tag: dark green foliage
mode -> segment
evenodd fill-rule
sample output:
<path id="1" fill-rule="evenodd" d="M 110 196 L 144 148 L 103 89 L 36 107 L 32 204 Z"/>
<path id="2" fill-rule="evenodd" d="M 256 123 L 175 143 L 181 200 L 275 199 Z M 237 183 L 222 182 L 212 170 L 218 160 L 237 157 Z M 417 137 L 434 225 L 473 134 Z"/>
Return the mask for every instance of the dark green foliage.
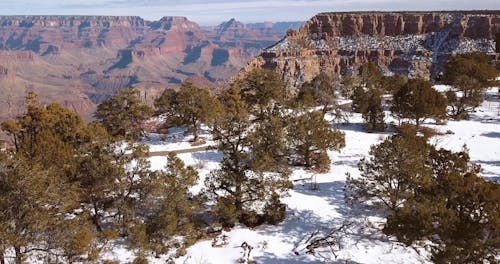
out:
<path id="1" fill-rule="evenodd" d="M 287 172 L 288 168 L 288 164 L 289 148 L 287 140 L 287 124 L 288 118 L 282 113 L 276 113 L 266 118 L 255 123 L 253 128 L 248 137 L 248 143 L 252 149 L 252 162 L 251 166 L 254 170 L 263 171 L 274 171 Z"/>
<path id="2" fill-rule="evenodd" d="M 428 118 L 433 118 L 438 119 L 443 118 L 446 114 L 447 100 L 441 93 L 432 88 L 432 84 L 430 82 L 423 79 L 410 79 L 407 83 L 400 88 L 393 96 L 393 104 L 390 110 L 399 118 L 407 118 L 415 120 L 416 125 L 419 126 L 421 122 Z"/>
<path id="3" fill-rule="evenodd" d="M 344 76 L 342 82 L 340 93 L 344 98 L 348 98 L 352 99 L 354 94 L 355 89 L 362 86 L 361 81 L 357 76 Z"/>
<path id="4" fill-rule="evenodd" d="M 169 90 L 165 91 L 160 98 L 155 101 L 155 105 L 157 108 L 159 113 L 165 113 L 168 117 L 168 121 L 175 125 L 184 126 L 192 130 L 194 137 L 193 141 L 196 142 L 198 140 L 200 125 L 203 123 L 211 123 L 217 116 L 219 107 L 216 100 L 211 95 L 207 89 L 200 88 L 188 82 L 186 82 L 181 85 L 180 91 L 176 92 Z"/>
<path id="5" fill-rule="evenodd" d="M 292 156 L 296 161 L 296 163 L 303 165 L 309 168 L 316 166 L 323 166 L 326 164 L 319 164 L 318 161 L 325 161 L 325 158 L 317 159 L 328 150 L 334 150 L 338 151 L 345 146 L 344 133 L 330 128 L 328 122 L 323 117 L 322 112 L 304 112 L 306 113 L 301 113 L 292 119 L 289 131 L 290 144 L 292 148 Z"/>
<path id="6" fill-rule="evenodd" d="M 363 102 L 362 116 L 365 122 L 364 125 L 365 129 L 369 132 L 381 132 L 385 130 L 385 114 L 382 108 L 382 99 L 380 94 L 376 91 L 370 91 L 365 93 L 365 99 Z"/>
<path id="7" fill-rule="evenodd" d="M 172 89 L 166 89 L 161 95 L 161 96 L 155 99 L 154 104 L 157 113 L 160 114 L 165 114 L 168 116 L 172 115 L 171 111 L 173 110 L 173 107 L 176 102 L 175 101 L 176 91 Z"/>
<path id="8" fill-rule="evenodd" d="M 136 140 L 144 135 L 143 122 L 151 116 L 153 111 L 150 107 L 142 103 L 139 97 L 139 91 L 131 89 L 119 91 L 116 95 L 104 101 L 97 107 L 96 116 L 112 136 L 119 136 L 129 140 Z"/>
<path id="9" fill-rule="evenodd" d="M 361 113 L 365 122 L 365 129 L 369 132 L 379 132 L 385 130 L 385 115 L 382 106 L 382 96 L 386 90 L 393 89 L 397 89 L 400 81 L 399 77 L 383 77 L 376 65 L 372 63 L 366 63 L 360 67 L 357 76 L 347 77 L 344 80 L 344 84 L 343 93 L 345 96 L 349 95 L 352 100 L 352 109 L 356 112 Z M 393 78 L 399 82 L 394 82 L 394 86 L 388 86 Z"/>
<path id="10" fill-rule="evenodd" d="M 268 147 L 272 152 L 281 150 L 281 143 L 269 142 L 271 138 L 282 141 L 279 134 L 269 136 L 262 133 L 258 129 L 249 136 L 252 126 L 246 104 L 243 100 L 239 87 L 235 83 L 220 99 L 223 110 L 213 127 L 213 135 L 218 144 L 218 149 L 224 154 L 220 169 L 212 171 L 211 175 L 205 180 L 205 194 L 216 203 L 213 209 L 219 222 L 226 227 L 232 226 L 238 221 L 252 227 L 267 221 L 274 223 L 279 219 L 269 213 L 275 213 L 264 209 L 265 202 L 270 200 L 273 196 L 281 197 L 291 185 L 288 179 L 288 173 L 280 170 L 281 166 L 275 166 L 277 157 L 265 155 L 263 148 Z M 262 164 L 253 156 L 268 157 Z M 275 200 L 270 206 L 281 206 L 281 202 Z M 277 125 L 278 131 L 281 131 L 281 125 L 270 122 L 272 126 Z M 254 124 L 263 128 L 268 127 L 259 122 Z"/>
<path id="11" fill-rule="evenodd" d="M 468 113 L 472 111 L 482 103 L 484 90 L 488 86 L 492 85 L 495 78 L 500 74 L 492 63 L 492 59 L 487 54 L 476 52 L 471 53 L 461 54 L 451 57 L 444 66 L 443 82 L 454 87 L 447 94 L 448 102 L 452 109 L 452 117 L 456 119 L 461 119 L 468 118 Z M 458 91 L 462 94 L 460 96 L 456 95 Z"/>
<path id="12" fill-rule="evenodd" d="M 281 108 L 285 103 L 288 96 L 285 89 L 285 85 L 277 72 L 271 70 L 259 69 L 255 69 L 245 75 L 242 79 L 237 81 L 237 85 L 240 87 L 242 99 L 244 100 L 249 112 L 257 117 L 257 119 L 261 120 L 272 114 L 277 108 Z"/>
<path id="13" fill-rule="evenodd" d="M 145 225 L 145 233 L 149 247 L 154 249 L 159 253 L 167 251 L 164 245 L 176 235 L 180 235 L 191 236 L 195 234 L 193 217 L 197 209 L 197 205 L 194 199 L 190 199 L 190 194 L 188 189 L 198 181 L 198 173 L 191 167 L 186 167 L 182 161 L 173 154 L 169 154 L 167 164 L 165 170 L 156 172 L 152 178 L 146 184 L 147 187 L 143 193 L 142 201 L 145 207 L 143 210 L 151 212 L 147 214 Z"/>
<path id="14" fill-rule="evenodd" d="M 27 253 L 31 252 L 37 243 L 48 243 L 48 249 L 52 248 L 50 237 L 60 235 L 71 231 L 57 228 L 64 220 L 64 213 L 74 206 L 74 196 L 73 189 L 68 187 L 65 183 L 51 177 L 42 167 L 19 155 L 6 155 L 0 152 L 0 213 L 0 245 L 0 249 L 9 248 L 15 248 L 15 263 L 23 263 Z"/>
<path id="15" fill-rule="evenodd" d="M 177 234 L 187 235 L 187 239 L 197 233 L 192 231 L 192 213 L 197 204 L 188 194 L 187 188 L 195 183 L 198 174 L 191 168 L 185 168 L 179 159 L 170 156 L 166 172 L 153 172 L 147 159 L 148 149 L 144 145 L 124 142 L 119 138 L 112 137 L 99 121 L 86 125 L 79 116 L 56 104 L 40 107 L 33 93 L 27 96 L 27 113 L 17 119 L 2 123 L 2 127 L 13 139 L 16 149 L 0 152 L 0 238 L 0 258 L 6 248 L 15 248 L 16 263 L 21 263 L 27 254 L 38 251 L 46 255 L 46 261 L 55 261 L 63 257 L 69 262 L 80 261 L 95 261 L 104 242 L 121 236 L 129 239 L 131 245 L 163 251 L 169 246 L 165 242 Z"/>
<path id="16" fill-rule="evenodd" d="M 466 150 L 455 153 L 445 150 L 438 150 L 427 143 L 425 138 L 416 135 L 416 129 L 406 126 L 400 130 L 400 134 L 394 135 L 377 146 L 373 146 L 370 153 L 373 157 L 369 160 L 362 160 L 360 164 L 361 177 L 357 179 L 349 178 L 347 184 L 350 197 L 359 200 L 367 200 L 381 203 L 388 211 L 387 223 L 384 228 L 384 233 L 396 236 L 398 240 L 409 245 L 421 240 L 432 240 L 432 259 L 437 263 L 495 263 L 496 250 L 499 241 L 500 219 L 498 200 L 500 199 L 500 190 L 498 184 L 488 182 L 478 176 L 479 166 L 470 163 Z"/>
<path id="17" fill-rule="evenodd" d="M 120 232 L 122 234 L 126 234 L 130 224 L 132 224 L 134 216 L 133 212 L 140 202 L 136 195 L 140 190 L 142 186 L 142 182 L 148 180 L 152 173 L 149 169 L 149 162 L 145 159 L 147 156 L 147 148 L 143 145 L 129 145 L 124 149 L 117 151 L 121 143 L 112 141 L 106 131 L 97 124 L 92 127 L 91 141 L 81 150 L 85 154 L 78 161 L 78 172 L 75 179 L 79 187 L 83 192 L 81 195 L 82 202 L 87 204 L 84 209 L 88 212 L 94 225 L 98 231 L 105 231 L 104 225 L 107 229 Z M 131 162 L 135 162 L 135 166 L 131 166 Z"/>
<path id="18" fill-rule="evenodd" d="M 353 103 L 353 110 L 362 114 L 362 116 L 365 122 L 364 124 L 365 128 L 368 132 L 379 132 L 385 130 L 385 114 L 382 107 L 382 95 L 380 89 L 375 89 L 367 90 L 360 86 L 359 86 L 354 89 L 352 97 Z"/>
<path id="19" fill-rule="evenodd" d="M 379 89 L 381 88 L 382 80 L 383 77 L 378 67 L 378 66 L 371 62 L 366 62 L 368 63 L 362 64 L 358 70 L 358 74 L 361 81 L 365 86 L 366 88 L 370 90 L 375 89 Z"/>
<path id="20" fill-rule="evenodd" d="M 381 81 L 384 91 L 389 94 L 396 94 L 399 90 L 401 88 L 408 82 L 408 79 L 398 74 L 396 74 L 392 76 L 383 76 Z"/>
<path id="21" fill-rule="evenodd" d="M 351 98 L 352 100 L 352 108 L 354 112 L 361 113 L 366 112 L 368 107 L 368 101 L 367 92 L 363 86 L 356 86 L 352 92 Z"/>
<path id="22" fill-rule="evenodd" d="M 316 105 L 322 106 L 322 112 L 324 116 L 330 107 L 336 107 L 336 84 L 332 77 L 325 73 L 326 72 L 322 72 L 314 78 L 309 82 L 304 83 L 301 87 L 299 93 L 299 98 L 306 101 L 309 100 L 308 96 L 312 97 Z"/>
<path id="23" fill-rule="evenodd" d="M 363 199 L 374 199 L 391 210 L 395 210 L 407 199 L 412 195 L 410 185 L 416 182 L 424 183 L 429 181 L 430 171 L 425 164 L 425 160 L 428 155 L 430 147 L 426 144 L 426 139 L 415 135 L 416 131 L 409 126 L 397 134 L 390 137 L 378 145 L 372 147 L 369 153 L 371 157 L 368 161 L 364 159 L 359 163 L 359 168 L 362 176 L 358 179 L 348 179 L 349 184 L 354 190 L 354 194 Z"/>

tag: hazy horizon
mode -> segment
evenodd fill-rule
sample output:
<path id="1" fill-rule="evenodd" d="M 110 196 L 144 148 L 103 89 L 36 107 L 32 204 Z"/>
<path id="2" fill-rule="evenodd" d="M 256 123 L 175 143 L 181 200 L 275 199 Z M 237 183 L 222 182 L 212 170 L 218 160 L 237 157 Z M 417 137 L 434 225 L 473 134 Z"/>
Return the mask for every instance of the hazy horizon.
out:
<path id="1" fill-rule="evenodd" d="M 422 0 L 418 1 L 398 0 L 281 0 L 258 1 L 238 0 L 229 1 L 225 0 L 206 1 L 198 0 L 174 0 L 170 1 L 152 0 L 89 0 L 85 1 L 67 0 L 63 2 L 56 0 L 37 1 L 29 0 L 1 0 L 0 5 L 0 15 L 84 15 L 139 16 L 147 20 L 157 20 L 165 16 L 183 16 L 201 25 L 215 25 L 232 18 L 245 23 L 292 21 L 304 21 L 321 12 L 370 11 L 408 11 L 485 10 L 500 10 L 500 1 L 496 0 Z"/>

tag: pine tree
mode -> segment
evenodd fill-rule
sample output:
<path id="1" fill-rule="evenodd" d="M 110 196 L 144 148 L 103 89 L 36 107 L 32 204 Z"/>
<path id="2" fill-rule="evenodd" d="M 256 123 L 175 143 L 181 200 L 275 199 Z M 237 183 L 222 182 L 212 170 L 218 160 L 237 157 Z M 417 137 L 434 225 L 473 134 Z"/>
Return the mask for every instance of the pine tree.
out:
<path id="1" fill-rule="evenodd" d="M 385 124 L 384 120 L 385 118 L 385 114 L 382 108 L 382 100 L 381 96 L 378 91 L 370 91 L 365 94 L 366 98 L 365 99 L 363 108 L 361 113 L 365 123 L 364 125 L 366 130 L 369 132 L 381 132 L 385 130 Z"/>
<path id="2" fill-rule="evenodd" d="M 303 93 L 307 92 L 311 95 L 314 100 L 316 104 L 322 106 L 322 112 L 324 116 L 330 107 L 336 108 L 336 96 L 336 82 L 329 75 L 324 72 L 321 72 L 309 82 L 305 82 L 301 87 L 299 93 Z"/>
<path id="3" fill-rule="evenodd" d="M 189 82 L 185 82 L 181 86 L 180 90 L 173 96 L 172 109 L 170 110 L 171 115 L 169 120 L 174 124 L 181 126 L 186 126 L 192 130 L 194 137 L 193 141 L 196 142 L 199 136 L 199 131 L 201 123 L 211 123 L 217 116 L 219 107 L 216 100 L 211 96 L 209 91 L 198 87 Z"/>
<path id="4" fill-rule="evenodd" d="M 149 182 L 146 183 L 146 192 L 143 193 L 142 202 L 144 202 L 144 211 L 148 212 L 145 216 L 146 219 L 144 232 L 147 239 L 147 243 L 148 247 L 154 249 L 157 253 L 166 252 L 165 244 L 176 235 L 194 236 L 196 232 L 194 230 L 194 215 L 198 207 L 195 200 L 190 198 L 189 188 L 196 184 L 198 179 L 198 175 L 195 169 L 191 167 L 186 167 L 182 161 L 173 154 L 169 154 L 165 170 L 156 172 Z"/>
<path id="5" fill-rule="evenodd" d="M 293 149 L 292 154 L 298 162 L 309 168 L 323 164 L 318 164 L 318 158 L 325 154 L 327 150 L 334 150 L 338 151 L 345 146 L 344 134 L 341 132 L 330 128 L 327 122 L 323 117 L 322 112 L 309 112 L 299 113 L 291 122 L 289 133 L 290 143 Z"/>
<path id="6" fill-rule="evenodd" d="M 267 118 L 256 122 L 248 136 L 248 140 L 252 150 L 252 169 L 260 171 L 288 172 L 288 158 L 290 150 L 287 140 L 287 129 L 289 117 L 282 113 L 275 113 Z"/>
<path id="7" fill-rule="evenodd" d="M 428 182 L 431 172 L 426 165 L 426 158 L 430 150 L 430 146 L 426 143 L 426 139 L 416 135 L 415 129 L 405 125 L 399 134 L 394 135 L 388 138 L 378 145 L 372 146 L 370 152 L 370 159 L 362 159 L 358 166 L 362 175 L 357 179 L 349 178 L 347 182 L 350 189 L 349 195 L 353 194 L 353 198 L 361 200 L 367 200 L 374 199 L 391 211 L 395 211 L 404 201 L 412 196 L 412 185 L 416 183 L 423 183 Z"/>
<path id="8" fill-rule="evenodd" d="M 392 112 L 399 118 L 409 118 L 415 120 L 417 127 L 428 118 L 433 118 L 438 119 L 443 118 L 446 114 L 447 100 L 441 93 L 435 90 L 430 82 L 423 79 L 411 79 L 402 87 L 401 87 L 393 97 L 393 104 L 391 108 Z"/>
<path id="9" fill-rule="evenodd" d="M 43 168 L 20 155 L 0 153 L 0 212 L 0 225 L 0 249 L 13 248 L 15 253 L 15 263 L 23 263 L 27 254 L 34 251 L 41 251 L 36 245 L 45 245 L 44 251 L 50 254 L 51 247 L 50 238 L 70 231 L 59 226 L 65 221 L 64 216 L 75 206 L 73 189 L 65 183 L 53 177 Z"/>
<path id="10" fill-rule="evenodd" d="M 275 71 L 263 69 L 256 69 L 246 74 L 242 79 L 236 81 L 241 90 L 241 95 L 247 106 L 250 113 L 257 117 L 257 120 L 261 120 L 272 114 L 276 108 L 280 108 L 285 104 L 288 97 L 284 84 L 279 75 Z"/>
<path id="11" fill-rule="evenodd" d="M 224 154 L 220 169 L 212 171 L 210 176 L 205 179 L 205 192 L 208 197 L 215 202 L 214 211 L 218 219 L 223 226 L 232 226 L 238 221 L 253 227 L 265 221 L 272 222 L 274 218 L 264 209 L 266 202 L 274 195 L 281 197 L 290 186 L 287 174 L 280 172 L 263 172 L 260 166 L 251 160 L 255 152 L 248 135 L 252 125 L 247 108 L 237 84 L 233 84 L 229 90 L 221 96 L 220 100 L 223 110 L 221 116 L 216 121 L 213 128 L 214 139 L 218 142 L 218 149 Z M 274 208 L 280 208 L 281 202 L 275 198 L 273 204 Z M 284 215 L 284 210 L 279 214 L 274 216 Z"/>
<path id="12" fill-rule="evenodd" d="M 150 164 L 146 159 L 147 155 L 147 147 L 140 144 L 129 144 L 123 149 L 121 142 L 115 142 L 103 127 L 98 122 L 89 127 L 91 131 L 89 142 L 81 150 L 82 154 L 79 158 L 75 180 L 81 191 L 81 203 L 84 205 L 82 209 L 89 214 L 93 224 L 99 232 L 105 231 L 105 226 L 110 230 L 119 232 L 124 235 L 128 234 L 129 226 L 133 224 L 135 215 L 134 211 L 139 203 L 137 194 L 141 192 L 142 181 L 147 181 L 153 172 L 149 170 Z"/>
<path id="13" fill-rule="evenodd" d="M 399 74 L 396 74 L 392 76 L 383 76 L 381 82 L 381 86 L 382 86 L 385 93 L 392 94 L 396 94 L 408 81 L 408 79 Z"/>
<path id="14" fill-rule="evenodd" d="M 484 99 L 483 97 L 484 89 L 492 84 L 499 73 L 492 63 L 492 59 L 487 54 L 476 52 L 454 55 L 447 62 L 444 67 L 443 82 L 454 87 L 446 93 L 448 102 L 452 108 L 452 117 L 458 120 L 468 118 L 468 114 L 480 105 Z M 460 96 L 456 95 L 460 91 Z"/>
<path id="15" fill-rule="evenodd" d="M 428 240 L 432 242 L 432 260 L 438 263 L 472 263 L 495 262 L 500 226 L 500 218 L 498 201 L 500 193 L 498 184 L 486 181 L 477 175 L 480 170 L 479 166 L 470 163 L 469 155 L 466 150 L 457 153 L 437 148 L 427 143 L 425 138 L 416 135 L 416 128 L 405 125 L 400 129 L 400 133 L 390 137 L 377 146 L 373 146 L 370 153 L 373 157 L 369 160 L 362 160 L 359 166 L 362 175 L 357 179 L 348 178 L 347 185 L 348 197 L 382 204 L 389 212 L 384 230 L 386 234 L 395 236 L 403 243 L 410 245 L 417 241 Z"/>
<path id="16" fill-rule="evenodd" d="M 368 90 L 379 89 L 381 88 L 382 80 L 383 77 L 377 65 L 372 62 L 368 62 L 361 65 L 358 70 L 358 74 L 361 81 L 365 86 Z"/>
<path id="17" fill-rule="evenodd" d="M 172 89 L 166 89 L 161 95 L 161 96 L 155 99 L 154 104 L 157 114 L 165 114 L 168 116 L 172 115 L 173 106 L 175 105 L 175 101 L 176 91 Z"/>
<path id="18" fill-rule="evenodd" d="M 122 90 L 112 97 L 104 101 L 97 107 L 96 116 L 102 122 L 104 126 L 112 136 L 119 136 L 129 140 L 136 140 L 144 135 L 143 122 L 149 118 L 153 111 L 150 107 L 142 103 L 139 96 L 138 90 L 128 89 L 126 90 Z"/>

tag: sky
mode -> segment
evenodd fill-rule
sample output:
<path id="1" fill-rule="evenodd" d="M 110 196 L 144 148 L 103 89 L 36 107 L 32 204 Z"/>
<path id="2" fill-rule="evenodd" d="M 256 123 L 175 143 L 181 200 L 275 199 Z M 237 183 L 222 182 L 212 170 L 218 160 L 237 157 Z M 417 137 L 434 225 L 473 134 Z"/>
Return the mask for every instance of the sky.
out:
<path id="1" fill-rule="evenodd" d="M 0 15 L 130 15 L 139 16 L 148 20 L 157 20 L 164 16 L 183 16 L 202 25 L 215 25 L 232 18 L 243 22 L 286 21 L 305 21 L 320 12 L 349 11 L 364 11 L 375 10 L 379 11 L 424 10 L 478 10 L 493 9 L 500 10 L 500 0 L 258 0 L 254 1 L 244 0 L 0 0 Z"/>

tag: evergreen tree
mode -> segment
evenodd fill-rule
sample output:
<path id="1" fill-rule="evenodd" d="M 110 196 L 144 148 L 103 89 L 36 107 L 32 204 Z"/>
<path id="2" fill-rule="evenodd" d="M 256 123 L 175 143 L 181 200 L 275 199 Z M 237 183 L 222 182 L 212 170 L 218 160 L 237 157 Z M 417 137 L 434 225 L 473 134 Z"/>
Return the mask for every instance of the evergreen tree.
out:
<path id="1" fill-rule="evenodd" d="M 302 86 L 299 93 L 299 98 L 301 93 L 309 93 L 312 97 L 317 105 L 322 106 L 322 112 L 324 116 L 327 112 L 329 107 L 336 108 L 336 85 L 334 80 L 329 75 L 324 72 L 321 72 L 309 82 L 305 82 Z"/>
<path id="2" fill-rule="evenodd" d="M 139 144 L 128 144 L 124 149 L 121 143 L 111 140 L 105 129 L 98 124 L 93 124 L 91 128 L 92 132 L 90 135 L 91 139 L 81 150 L 83 154 L 79 159 L 77 173 L 75 180 L 82 192 L 81 197 L 82 209 L 90 215 L 93 224 L 98 231 L 108 231 L 104 227 L 127 236 L 130 225 L 134 225 L 135 210 L 140 202 L 138 195 L 141 191 L 143 181 L 147 181 L 154 173 L 149 169 L 150 165 L 146 159 L 148 150 L 146 146 Z"/>
<path id="3" fill-rule="evenodd" d="M 285 85 L 278 74 L 275 71 L 263 69 L 255 69 L 245 75 L 242 79 L 237 81 L 237 85 L 240 87 L 242 99 L 244 100 L 249 112 L 250 113 L 257 117 L 257 120 L 261 120 L 274 113 L 277 108 L 280 110 L 288 98 L 285 88 Z"/>
<path id="4" fill-rule="evenodd" d="M 141 198 L 144 205 L 143 211 L 148 212 L 145 216 L 145 224 L 144 233 L 147 240 L 145 244 L 154 250 L 158 253 L 166 253 L 168 248 L 165 246 L 175 235 L 182 235 L 190 237 L 195 236 L 194 225 L 194 220 L 195 210 L 199 208 L 189 192 L 189 188 L 197 183 L 198 175 L 195 169 L 191 167 L 186 167 L 182 161 L 173 154 L 169 154 L 165 170 L 156 172 L 149 182 L 145 183 L 147 187 Z"/>
<path id="5" fill-rule="evenodd" d="M 362 85 L 361 81 L 358 76 L 354 75 L 355 76 L 344 76 L 342 82 L 342 84 L 340 92 L 343 97 L 349 99 L 353 99 L 354 93 L 354 92 L 358 87 L 362 87 Z"/>
<path id="6" fill-rule="evenodd" d="M 352 106 L 353 110 L 359 113 L 367 113 L 370 105 L 373 107 L 376 98 L 371 96 L 381 96 L 384 90 L 382 86 L 384 80 L 378 68 L 375 64 L 369 62 L 360 66 L 358 70 L 358 75 L 350 78 L 345 79 L 344 84 L 351 87 L 346 88 L 351 96 L 352 101 Z"/>
<path id="7" fill-rule="evenodd" d="M 379 203 L 383 204 L 389 210 L 394 211 L 407 199 L 411 197 L 412 193 L 412 185 L 416 183 L 423 183 L 428 182 L 431 175 L 431 170 L 425 165 L 426 158 L 430 150 L 425 138 L 416 135 L 416 130 L 409 125 L 403 125 L 401 132 L 388 138 L 378 145 L 372 146 L 370 152 L 370 159 L 362 159 L 358 166 L 362 176 L 358 179 L 348 178 L 347 184 L 353 197 L 360 200 L 367 200 L 374 199 Z"/>
<path id="8" fill-rule="evenodd" d="M 379 201 L 389 212 L 384 230 L 385 234 L 397 236 L 398 240 L 408 245 L 421 240 L 431 240 L 432 244 L 432 260 L 438 263 L 472 263 L 495 262 L 496 250 L 500 225 L 500 218 L 498 200 L 500 194 L 498 184 L 486 181 L 477 175 L 480 166 L 471 164 L 466 150 L 456 153 L 445 150 L 439 150 L 427 143 L 425 138 L 416 135 L 415 127 L 404 125 L 398 134 L 387 139 L 377 146 L 373 146 L 370 153 L 373 157 L 369 160 L 362 160 L 360 164 L 361 177 L 357 179 L 349 178 L 347 184 L 348 196 L 357 200 Z"/>
<path id="9" fill-rule="evenodd" d="M 358 74 L 361 81 L 368 90 L 379 89 L 381 88 L 382 81 L 383 77 L 377 65 L 372 62 L 368 62 L 361 65 L 358 70 Z"/>
<path id="10" fill-rule="evenodd" d="M 276 113 L 254 124 L 252 131 L 248 135 L 248 143 L 253 151 L 252 156 L 252 163 L 251 167 L 255 170 L 266 171 L 287 172 L 288 168 L 288 158 L 290 150 L 287 140 L 287 129 L 289 117 L 282 113 Z"/>
<path id="11" fill-rule="evenodd" d="M 150 107 L 142 103 L 139 96 L 139 91 L 131 89 L 122 90 L 112 97 L 104 101 L 97 107 L 96 116 L 102 122 L 104 126 L 112 136 L 119 136 L 129 140 L 136 140 L 144 135 L 143 122 L 149 118 L 153 111 Z"/>
<path id="12" fill-rule="evenodd" d="M 172 89 L 166 89 L 161 95 L 161 96 L 155 99 L 154 104 L 155 107 L 157 111 L 157 114 L 165 114 L 168 116 L 172 115 L 173 106 L 174 106 L 176 102 L 175 101 L 176 91 Z"/>
<path id="13" fill-rule="evenodd" d="M 279 199 L 289 187 L 288 175 L 280 172 L 263 172 L 262 167 L 252 161 L 254 149 L 248 136 L 251 126 L 250 117 L 238 86 L 234 83 L 230 89 L 220 99 L 223 111 L 220 117 L 216 120 L 213 130 L 214 139 L 218 142 L 218 149 L 224 154 L 220 169 L 213 171 L 210 176 L 206 178 L 205 187 L 207 196 L 216 203 L 213 209 L 218 219 L 223 226 L 232 226 L 238 221 L 253 227 L 265 221 L 274 223 L 283 219 L 285 211 Z M 268 208 L 274 208 L 280 211 L 273 211 Z M 271 199 L 274 194 L 275 198 Z"/>
<path id="14" fill-rule="evenodd" d="M 447 101 L 444 96 L 433 88 L 431 83 L 423 79 L 410 79 L 405 85 L 398 90 L 393 99 L 393 104 L 391 108 L 392 112 L 399 118 L 409 118 L 415 120 L 417 127 L 428 118 L 434 118 L 438 119 L 444 117 L 446 114 Z"/>
<path id="15" fill-rule="evenodd" d="M 19 264 L 24 262 L 27 254 L 34 251 L 50 252 L 51 248 L 50 238 L 69 232 L 70 230 L 60 228 L 66 213 L 76 206 L 74 198 L 74 190 L 63 182 L 50 176 L 48 172 L 38 165 L 26 159 L 20 155 L 0 153 L 0 212 L 0 225 L 0 249 L 13 248 L 15 255 L 15 263 Z M 46 245 L 40 249 L 38 245 Z"/>
<path id="16" fill-rule="evenodd" d="M 448 102 L 452 109 L 452 118 L 459 119 L 467 118 L 469 113 L 479 106 L 483 100 L 484 89 L 492 84 L 492 83 L 499 74 L 498 71 L 492 63 L 492 59 L 487 54 L 476 52 L 454 55 L 447 62 L 444 67 L 443 82 L 454 87 L 446 93 Z M 457 94 L 459 91 L 460 95 Z"/>
<path id="17" fill-rule="evenodd" d="M 385 92 L 389 94 L 396 94 L 408 81 L 408 79 L 399 74 L 396 74 L 392 76 L 384 76 L 382 77 L 381 84 Z"/>
<path id="18" fill-rule="evenodd" d="M 323 117 L 322 112 L 306 112 L 299 114 L 293 118 L 289 131 L 290 143 L 293 149 L 292 153 L 299 163 L 309 168 L 320 165 L 326 165 L 318 163 L 320 157 L 325 155 L 327 150 L 334 150 L 338 151 L 345 146 L 344 134 L 341 132 L 330 128 L 327 121 Z"/>
<path id="19" fill-rule="evenodd" d="M 192 130 L 194 137 L 193 141 L 196 142 L 199 136 L 199 128 L 202 123 L 211 123 L 217 116 L 219 107 L 216 100 L 211 96 L 209 91 L 198 87 L 188 82 L 184 82 L 179 91 L 174 95 L 171 103 L 171 111 L 170 121 L 174 124 L 181 126 L 186 126 Z"/>
<path id="20" fill-rule="evenodd" d="M 385 130 L 385 124 L 384 120 L 385 118 L 385 114 L 382 108 L 382 99 L 377 90 L 365 93 L 365 97 L 366 96 L 363 108 L 361 113 L 365 123 L 364 125 L 366 130 L 369 132 L 381 132 Z"/>

